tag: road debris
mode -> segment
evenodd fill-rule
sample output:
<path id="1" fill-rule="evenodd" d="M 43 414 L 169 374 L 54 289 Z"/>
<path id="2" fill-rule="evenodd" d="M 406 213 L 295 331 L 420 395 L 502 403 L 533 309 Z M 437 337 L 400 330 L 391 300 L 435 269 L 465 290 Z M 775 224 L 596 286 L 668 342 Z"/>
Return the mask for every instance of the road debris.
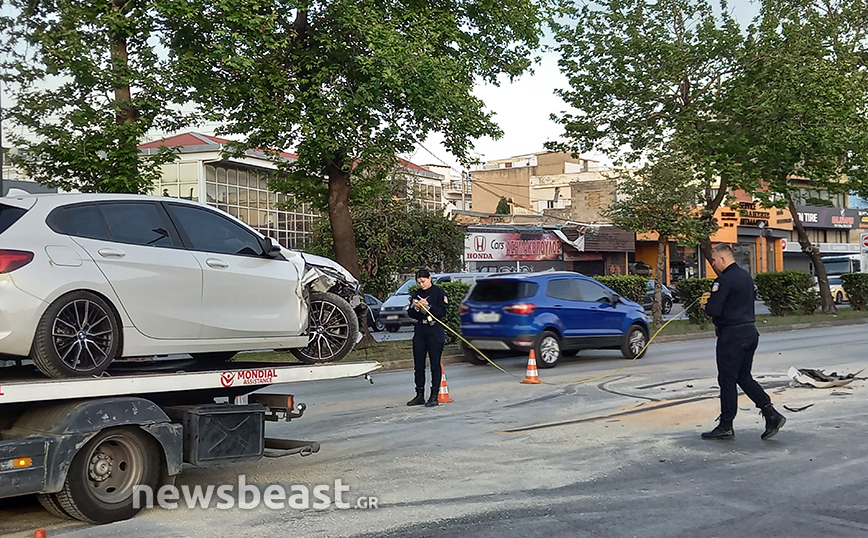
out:
<path id="1" fill-rule="evenodd" d="M 798 369 L 794 367 L 790 367 L 787 374 L 792 380 L 789 385 L 799 387 L 824 388 L 842 387 L 849 384 L 857 378 L 856 376 L 864 370 L 845 375 L 839 375 L 835 372 L 827 374 L 822 370 L 806 368 Z"/>

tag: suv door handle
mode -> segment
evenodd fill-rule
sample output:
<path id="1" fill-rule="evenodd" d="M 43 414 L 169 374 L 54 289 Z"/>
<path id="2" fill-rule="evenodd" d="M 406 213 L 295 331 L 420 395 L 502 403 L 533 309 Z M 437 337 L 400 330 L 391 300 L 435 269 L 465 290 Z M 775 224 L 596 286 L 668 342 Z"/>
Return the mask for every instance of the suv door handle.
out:
<path id="1" fill-rule="evenodd" d="M 205 261 L 207 265 L 214 268 L 228 268 L 229 264 L 226 262 L 219 259 L 213 258 L 209 258 Z"/>
<path id="2" fill-rule="evenodd" d="M 98 249 L 98 252 L 102 257 L 107 258 L 121 258 L 125 256 L 125 252 L 120 250 L 109 248 Z"/>

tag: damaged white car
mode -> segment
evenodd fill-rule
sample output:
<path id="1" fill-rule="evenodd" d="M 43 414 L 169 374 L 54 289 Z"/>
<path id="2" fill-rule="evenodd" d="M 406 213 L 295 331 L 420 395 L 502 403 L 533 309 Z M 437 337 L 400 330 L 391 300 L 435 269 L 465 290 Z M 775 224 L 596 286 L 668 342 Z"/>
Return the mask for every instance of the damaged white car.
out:
<path id="1" fill-rule="evenodd" d="M 240 351 L 256 349 L 289 349 L 306 364 L 341 360 L 359 340 L 359 318 L 367 310 L 356 279 L 336 262 L 287 249 L 226 213 L 195 202 L 165 197 L 104 194 L 21 194 L 0 199 L 0 354 L 29 358 L 48 377 L 99 376 L 114 359 L 184 353 L 202 361 L 227 361 Z"/>

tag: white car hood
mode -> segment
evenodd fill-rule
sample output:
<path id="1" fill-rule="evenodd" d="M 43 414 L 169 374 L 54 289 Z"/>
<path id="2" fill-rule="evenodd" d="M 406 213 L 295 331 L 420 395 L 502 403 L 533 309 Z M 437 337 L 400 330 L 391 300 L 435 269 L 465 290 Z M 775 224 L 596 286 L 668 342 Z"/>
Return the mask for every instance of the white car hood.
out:
<path id="1" fill-rule="evenodd" d="M 323 257 L 307 253 L 299 253 L 308 265 L 329 268 L 343 276 L 344 279 L 354 287 L 359 287 L 359 281 L 345 268 L 333 260 Z"/>

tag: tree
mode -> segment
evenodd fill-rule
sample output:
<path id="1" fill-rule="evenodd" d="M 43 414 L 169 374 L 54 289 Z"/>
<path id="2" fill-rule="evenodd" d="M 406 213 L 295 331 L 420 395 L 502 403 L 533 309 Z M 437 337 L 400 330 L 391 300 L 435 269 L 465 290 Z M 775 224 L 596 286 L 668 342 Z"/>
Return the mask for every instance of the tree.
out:
<path id="1" fill-rule="evenodd" d="M 368 204 L 355 206 L 352 211 L 357 248 L 362 275 L 361 280 L 363 287 L 367 292 L 384 299 L 394 288 L 394 274 L 409 273 L 423 266 L 435 271 L 455 271 L 461 267 L 465 233 L 453 220 L 438 212 L 428 211 L 418 205 L 386 195 L 378 197 Z M 308 246 L 312 253 L 327 256 L 334 256 L 334 241 L 330 222 L 322 218 L 316 225 Z"/>
<path id="2" fill-rule="evenodd" d="M 656 233 L 658 237 L 658 249 L 653 310 L 654 323 L 659 327 L 663 322 L 661 304 L 662 287 L 665 283 L 666 249 L 670 240 L 691 244 L 713 233 L 716 227 L 709 218 L 703 218 L 698 206 L 704 194 L 705 187 L 692 171 L 690 160 L 683 155 L 673 151 L 662 152 L 652 163 L 633 173 L 622 173 L 618 179 L 616 201 L 603 210 L 602 215 L 612 221 L 618 227 L 640 233 Z"/>
<path id="3" fill-rule="evenodd" d="M 499 201 L 495 210 L 495 214 L 502 214 L 507 215 L 511 214 L 511 209 L 510 204 L 512 203 L 512 199 L 508 199 L 502 196 Z"/>
<path id="4" fill-rule="evenodd" d="M 868 52 L 863 37 L 868 29 L 868 9 L 860 2 L 829 1 L 820 3 L 770 2 L 763 5 L 760 24 L 752 33 L 747 45 L 743 70 L 726 85 L 719 118 L 738 136 L 732 138 L 741 156 L 741 183 L 756 185 L 756 196 L 767 203 L 789 208 L 802 250 L 811 257 L 819 280 L 824 313 L 836 312 L 818 247 L 810 242 L 795 206 L 794 195 L 802 188 L 833 193 L 868 193 L 868 80 L 865 69 Z"/>
<path id="5" fill-rule="evenodd" d="M 175 157 L 168 149 L 143 161 L 136 148 L 150 129 L 173 130 L 185 125 L 189 118 L 171 107 L 184 99 L 184 92 L 174 88 L 170 65 L 155 52 L 153 42 L 159 34 L 159 21 L 153 15 L 151 2 L 130 0 L 65 2 L 9 0 L 6 4 L 14 14 L 0 19 L 0 29 L 5 57 L 0 66 L 4 82 L 14 101 L 2 111 L 20 130 L 6 131 L 10 141 L 24 152 L 14 158 L 30 177 L 49 186 L 92 192 L 146 192 L 160 172 L 159 167 Z"/>
<path id="6" fill-rule="evenodd" d="M 559 50 L 561 71 L 569 78 L 570 87 L 558 93 L 574 110 L 552 118 L 564 126 L 564 140 L 548 147 L 576 153 L 596 149 L 631 163 L 662 150 L 672 141 L 685 153 L 696 179 L 704 185 L 704 217 L 709 219 L 725 199 L 730 189 L 739 187 L 732 180 L 737 162 L 727 145 L 704 133 L 717 131 L 712 114 L 720 95 L 719 87 L 740 68 L 739 60 L 744 40 L 738 24 L 729 16 L 726 4 L 722 0 L 718 15 L 707 0 L 604 0 L 576 3 L 565 0 L 564 13 L 574 24 L 555 23 L 554 28 Z M 700 241 L 705 256 L 710 259 L 711 241 L 706 237 Z"/>
<path id="7" fill-rule="evenodd" d="M 294 4 L 256 0 L 227 0 L 218 4 L 203 0 L 181 0 L 162 6 L 165 17 L 174 24 L 170 44 L 199 103 L 226 124 L 221 132 L 244 134 L 246 147 L 293 148 L 299 159 L 284 167 L 289 180 L 278 187 L 305 200 L 326 206 L 333 234 L 336 260 L 358 277 L 361 273 L 350 206 L 353 190 L 369 177 L 358 172 L 386 165 L 431 132 L 442 132 L 447 149 L 462 161 L 470 161 L 471 139 L 502 134 L 483 105 L 472 93 L 475 81 L 498 83 L 501 74 L 510 79 L 524 72 L 530 64 L 529 54 L 538 44 L 541 22 L 539 6 L 531 0 L 507 0 L 491 3 L 448 1 L 438 3 L 372 0 L 324 0 Z"/>

